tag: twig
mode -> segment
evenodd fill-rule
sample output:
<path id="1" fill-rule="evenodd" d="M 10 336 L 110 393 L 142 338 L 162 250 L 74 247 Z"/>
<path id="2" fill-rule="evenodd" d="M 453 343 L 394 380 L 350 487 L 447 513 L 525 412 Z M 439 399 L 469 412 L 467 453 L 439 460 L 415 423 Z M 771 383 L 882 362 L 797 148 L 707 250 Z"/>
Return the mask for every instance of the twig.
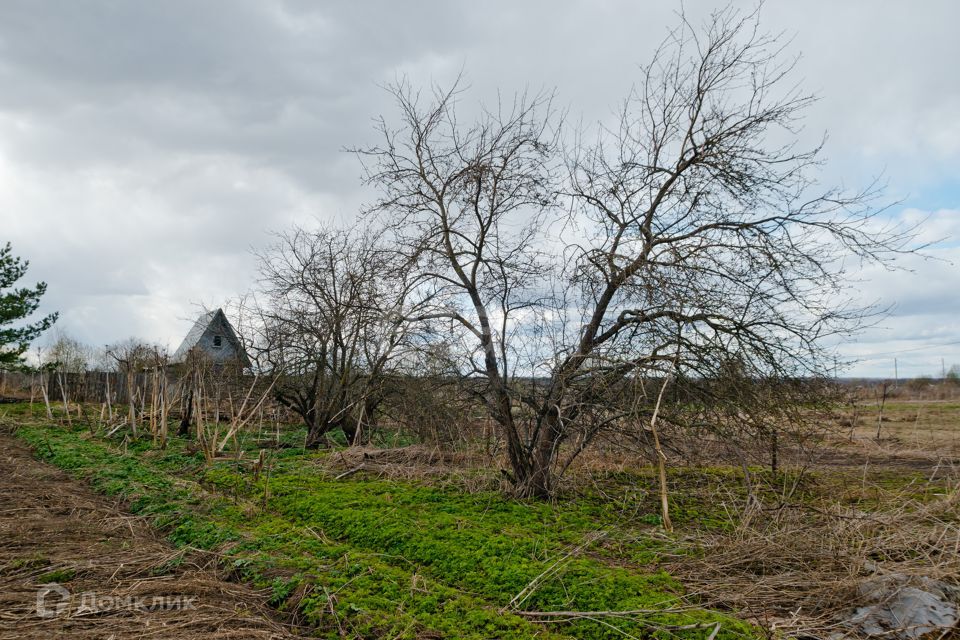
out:
<path id="1" fill-rule="evenodd" d="M 591 544 L 607 535 L 605 531 L 599 531 L 591 535 L 581 544 L 573 549 L 549 566 L 529 583 L 518 593 L 514 597 L 506 606 L 501 609 L 501 613 L 520 606 L 530 595 L 535 592 L 546 578 L 557 572 L 566 561 L 577 554 Z"/>
<path id="2" fill-rule="evenodd" d="M 362 464 L 338 475 L 333 479 L 338 480 L 345 478 L 354 474 L 364 469 L 366 465 Z"/>

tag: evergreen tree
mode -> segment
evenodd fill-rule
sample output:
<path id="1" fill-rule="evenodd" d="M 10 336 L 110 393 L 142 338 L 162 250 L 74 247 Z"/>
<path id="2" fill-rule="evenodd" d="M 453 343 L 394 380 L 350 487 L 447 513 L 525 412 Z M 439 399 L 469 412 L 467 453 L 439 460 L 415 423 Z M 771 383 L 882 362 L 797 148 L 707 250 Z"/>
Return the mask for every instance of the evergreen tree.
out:
<path id="1" fill-rule="evenodd" d="M 0 249 L 0 368 L 10 368 L 20 364 L 23 353 L 27 350 L 29 343 L 50 327 L 56 320 L 59 314 L 53 313 L 33 323 L 17 326 L 12 326 L 35 312 L 47 287 L 46 283 L 40 282 L 32 288 L 14 288 L 14 284 L 26 274 L 29 263 L 12 254 L 10 242 Z"/>

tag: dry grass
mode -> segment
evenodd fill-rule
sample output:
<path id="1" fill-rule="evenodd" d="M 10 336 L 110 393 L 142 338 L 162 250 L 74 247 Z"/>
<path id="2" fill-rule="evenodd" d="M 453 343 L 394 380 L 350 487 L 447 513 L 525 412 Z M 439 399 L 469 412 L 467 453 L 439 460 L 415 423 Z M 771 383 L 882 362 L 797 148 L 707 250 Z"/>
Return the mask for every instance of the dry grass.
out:
<path id="1" fill-rule="evenodd" d="M 837 631 L 847 631 L 837 624 L 857 604 L 857 588 L 868 576 L 896 573 L 960 584 L 960 494 L 956 476 L 940 480 L 932 492 L 914 482 L 891 488 L 891 477 L 880 483 L 837 474 L 821 490 L 821 498 L 800 502 L 785 500 L 775 507 L 752 506 L 731 532 L 699 534 L 697 541 L 704 553 L 696 559 L 685 558 L 667 568 L 708 606 L 732 609 L 770 629 L 793 636 L 826 637 Z"/>
<path id="2" fill-rule="evenodd" d="M 366 476 L 392 480 L 413 481 L 441 486 L 451 486 L 467 492 L 507 489 L 505 479 L 497 471 L 497 462 L 503 466 L 507 462 L 493 459 L 479 448 L 450 451 L 436 446 L 418 445 L 383 449 L 372 447 L 351 447 L 320 459 L 315 463 L 336 479 L 363 472 Z"/>
<path id="3" fill-rule="evenodd" d="M 880 424 L 880 442 L 885 443 L 899 455 L 917 454 L 922 455 L 960 456 L 960 400 L 938 400 L 894 399 L 885 403 Z M 875 401 L 860 400 L 854 405 L 845 409 L 840 418 L 841 427 L 849 439 L 856 441 L 876 440 L 880 408 Z"/>
<path id="4" fill-rule="evenodd" d="M 33 460 L 27 448 L 8 436 L 0 436 L 0 540 L 0 638 L 148 638 L 291 638 L 300 636 L 267 608 L 264 595 L 221 579 L 200 554 L 185 554 L 160 541 L 146 523 L 120 510 L 118 506 L 86 489 L 55 468 Z M 42 583 L 59 582 L 71 592 L 70 607 L 61 615 L 45 619 L 37 615 L 37 593 Z M 113 605 L 96 612 L 82 610 L 82 594 L 92 592 L 103 602 L 108 598 Z M 154 598 L 180 598 L 181 607 L 153 610 L 128 604 L 153 603 Z"/>

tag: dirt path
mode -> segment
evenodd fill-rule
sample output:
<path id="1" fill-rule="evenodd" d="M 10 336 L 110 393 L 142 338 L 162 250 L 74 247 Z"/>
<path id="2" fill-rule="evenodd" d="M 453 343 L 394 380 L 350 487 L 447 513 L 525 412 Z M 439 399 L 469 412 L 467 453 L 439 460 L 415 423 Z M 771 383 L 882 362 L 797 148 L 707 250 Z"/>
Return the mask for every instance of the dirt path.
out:
<path id="1" fill-rule="evenodd" d="M 125 639 L 130 638 L 276 639 L 301 637 L 272 616 L 263 596 L 243 586 L 219 579 L 212 568 L 200 566 L 196 557 L 186 556 L 159 538 L 141 519 L 124 512 L 112 501 L 97 494 L 50 465 L 34 460 L 26 446 L 8 435 L 0 434 L 0 639 L 53 638 Z M 60 586 L 41 587 L 52 582 Z"/>

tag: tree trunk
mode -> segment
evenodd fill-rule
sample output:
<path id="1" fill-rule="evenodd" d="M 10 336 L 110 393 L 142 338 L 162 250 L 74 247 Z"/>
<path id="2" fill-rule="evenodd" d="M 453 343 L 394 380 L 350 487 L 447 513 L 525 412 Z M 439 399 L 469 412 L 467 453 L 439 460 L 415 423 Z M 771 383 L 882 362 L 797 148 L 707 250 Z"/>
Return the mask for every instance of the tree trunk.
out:
<path id="1" fill-rule="evenodd" d="M 190 425 L 192 420 L 193 402 L 193 390 L 191 387 L 186 404 L 186 408 L 181 420 L 177 434 L 180 437 L 189 437 L 190 433 Z"/>
<path id="2" fill-rule="evenodd" d="M 532 475 L 532 454 L 521 438 L 513 418 L 511 402 L 508 394 L 502 386 L 496 385 L 491 391 L 492 397 L 488 399 L 488 405 L 495 420 L 503 431 L 507 442 L 507 452 L 513 476 L 508 476 L 515 488 L 516 493 L 522 497 L 536 497 L 541 496 L 543 487 L 534 488 L 531 483 Z"/>
<path id="3" fill-rule="evenodd" d="M 305 442 L 305 448 L 310 449 L 317 449 L 326 444 L 326 434 L 329 430 L 329 423 L 325 420 L 318 420 L 317 413 L 315 407 L 300 413 L 302 419 L 307 429 L 307 434 Z"/>
<path id="4" fill-rule="evenodd" d="M 526 497 L 545 499 L 552 497 L 555 489 L 555 480 L 553 470 L 553 465 L 559 443 L 562 437 L 562 427 L 559 414 L 555 408 L 550 408 L 542 419 L 536 440 L 532 445 L 532 453 L 529 457 L 528 468 L 528 475 L 520 493 Z"/>
<path id="5" fill-rule="evenodd" d="M 779 467 L 779 431 L 775 426 L 771 432 L 771 473 L 775 475 L 777 474 Z"/>
<path id="6" fill-rule="evenodd" d="M 53 415 L 49 399 L 48 386 L 49 374 L 46 372 L 41 372 L 41 390 L 45 405 L 48 420 L 53 420 Z"/>

